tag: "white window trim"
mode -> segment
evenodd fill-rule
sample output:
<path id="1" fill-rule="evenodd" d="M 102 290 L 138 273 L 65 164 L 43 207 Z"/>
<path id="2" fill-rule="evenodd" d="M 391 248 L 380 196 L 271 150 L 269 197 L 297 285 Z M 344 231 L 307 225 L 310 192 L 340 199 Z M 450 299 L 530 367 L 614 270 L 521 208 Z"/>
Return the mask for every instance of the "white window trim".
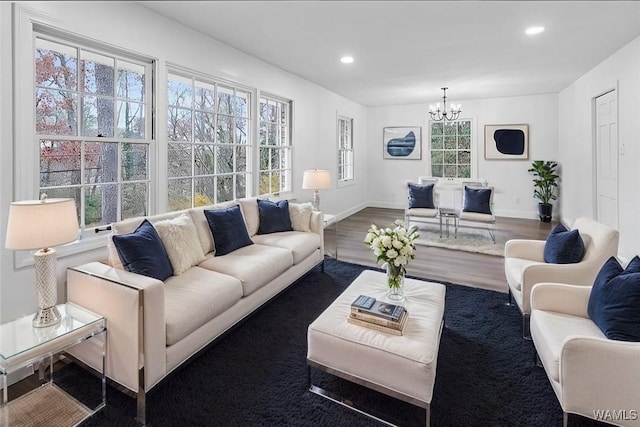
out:
<path id="1" fill-rule="evenodd" d="M 255 165 L 255 180 L 256 184 L 253 188 L 257 189 L 254 194 L 258 196 L 260 180 L 260 156 L 260 137 L 259 133 L 260 129 L 260 100 L 264 97 L 279 102 L 289 104 L 289 122 L 290 160 L 291 164 L 290 171 L 290 187 L 288 190 L 272 193 L 259 195 L 261 197 L 272 197 L 282 199 L 287 199 L 294 194 L 294 184 L 293 180 L 295 169 L 295 145 L 293 124 L 294 122 L 294 100 L 287 98 L 265 91 L 258 91 L 256 106 L 256 140 L 256 147 L 255 154 L 256 158 Z"/>
<path id="2" fill-rule="evenodd" d="M 475 180 L 481 180 L 478 176 L 478 167 L 479 159 L 485 147 L 478 145 L 477 124 L 477 119 L 476 115 L 471 117 L 457 119 L 456 121 L 471 121 L 471 169 L 470 178 L 446 178 L 438 177 L 438 179 L 449 184 L 459 184 L 464 181 Z M 425 121 L 425 127 L 428 131 L 428 138 L 426 142 L 426 158 L 427 162 L 426 167 L 426 176 L 432 176 L 431 163 L 431 124 L 435 122 L 427 118 Z"/>
<path id="3" fill-rule="evenodd" d="M 354 126 L 355 120 L 351 116 L 337 112 L 336 117 L 336 178 L 337 188 L 343 188 L 351 186 L 356 184 L 355 176 L 356 176 L 355 146 L 354 137 L 355 133 Z M 351 178 L 347 179 L 340 180 L 338 176 L 340 156 L 341 151 L 339 147 L 340 139 L 340 129 L 339 122 L 341 119 L 351 121 L 351 148 L 353 155 L 353 174 Z"/>
<path id="4" fill-rule="evenodd" d="M 15 55 L 13 72 L 14 108 L 14 171 L 13 200 L 33 200 L 39 198 L 39 153 L 36 134 L 33 130 L 35 119 L 35 109 L 33 98 L 35 84 L 32 78 L 20 78 L 16 76 L 35 76 L 34 57 L 36 33 L 47 33 L 54 36 L 59 34 L 64 38 L 77 41 L 81 44 L 102 46 L 132 58 L 142 58 L 153 61 L 152 71 L 156 79 L 158 75 L 158 60 L 123 48 L 110 45 L 63 29 L 68 28 L 68 24 L 22 5 L 15 5 L 14 14 L 13 48 Z M 59 258 L 82 253 L 105 247 L 108 236 L 107 232 L 84 233 L 79 240 L 55 248 Z M 152 139 L 149 150 L 149 215 L 157 211 L 157 151 L 157 120 L 150 129 Z M 14 251 L 14 268 L 21 268 L 34 265 L 33 251 Z M 151 109 L 157 108 L 157 96 L 152 96 Z"/>
<path id="5" fill-rule="evenodd" d="M 257 161 L 259 160 L 256 148 L 259 135 L 258 119 L 259 109 L 259 100 L 260 94 L 257 88 L 245 84 L 211 75 L 171 62 L 166 62 L 162 74 L 163 78 L 157 86 L 163 88 L 157 98 L 162 98 L 163 102 L 158 108 L 158 118 L 157 123 L 161 131 L 160 138 L 165 142 L 158 148 L 162 155 L 163 165 L 167 165 L 168 157 L 167 149 L 169 144 L 167 126 L 168 94 L 166 89 L 170 74 L 182 76 L 190 79 L 194 77 L 210 81 L 220 85 L 233 87 L 245 91 L 250 94 L 251 99 L 249 111 L 250 116 L 247 120 L 252 124 L 252 128 L 247 136 L 248 140 L 247 147 L 251 148 L 247 157 L 248 164 L 247 169 L 248 178 L 246 182 L 247 188 L 246 197 L 251 197 L 255 195 L 257 186 L 259 182 Z M 167 188 L 169 180 L 167 168 L 165 167 L 159 172 L 162 188 Z M 160 212 L 167 212 L 168 192 L 163 192 L 160 204 Z"/>

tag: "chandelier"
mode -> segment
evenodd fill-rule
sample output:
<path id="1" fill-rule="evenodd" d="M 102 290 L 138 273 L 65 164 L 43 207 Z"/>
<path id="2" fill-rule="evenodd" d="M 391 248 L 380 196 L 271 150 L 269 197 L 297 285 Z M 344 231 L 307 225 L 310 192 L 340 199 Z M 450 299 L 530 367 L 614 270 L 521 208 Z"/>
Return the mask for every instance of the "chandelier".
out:
<path id="1" fill-rule="evenodd" d="M 447 112 L 446 98 L 446 94 L 447 86 L 442 88 L 444 94 L 443 95 L 443 106 L 442 111 L 438 102 L 436 106 L 430 105 L 429 110 L 430 116 L 433 121 L 452 121 L 457 120 L 461 112 L 461 106 L 459 103 L 458 105 L 452 104 L 449 112 Z"/>

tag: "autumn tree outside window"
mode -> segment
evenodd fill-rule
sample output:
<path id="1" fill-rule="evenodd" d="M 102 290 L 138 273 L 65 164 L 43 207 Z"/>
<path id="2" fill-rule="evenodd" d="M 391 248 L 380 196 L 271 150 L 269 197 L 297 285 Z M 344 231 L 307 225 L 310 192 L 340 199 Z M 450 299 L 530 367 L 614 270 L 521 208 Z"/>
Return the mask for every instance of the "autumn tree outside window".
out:
<path id="1" fill-rule="evenodd" d="M 90 228 L 149 213 L 150 187 L 149 164 L 151 137 L 151 96 L 152 62 L 127 57 L 115 52 L 86 47 L 81 44 L 37 34 L 35 42 L 35 133 L 39 151 L 39 192 L 51 197 L 70 197 L 76 200 L 81 228 Z"/>

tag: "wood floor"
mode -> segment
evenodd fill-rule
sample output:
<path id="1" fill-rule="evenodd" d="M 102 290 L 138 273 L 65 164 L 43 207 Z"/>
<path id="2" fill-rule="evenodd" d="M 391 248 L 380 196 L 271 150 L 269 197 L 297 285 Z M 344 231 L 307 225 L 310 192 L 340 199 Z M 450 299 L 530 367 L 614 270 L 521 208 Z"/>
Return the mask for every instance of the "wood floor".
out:
<path id="1" fill-rule="evenodd" d="M 504 273 L 503 258 L 495 256 L 424 246 L 417 247 L 416 258 L 409 263 L 408 274 L 418 277 L 468 285 L 507 293 L 507 285 Z M 394 220 L 404 218 L 404 210 L 378 208 L 366 208 L 338 222 L 336 226 L 325 230 L 325 247 L 330 252 L 337 250 L 338 260 L 375 267 L 375 260 L 371 251 L 363 240 L 370 225 L 386 226 L 392 224 Z M 495 229 L 509 231 L 516 238 L 545 240 L 554 224 L 546 223 L 535 220 L 496 217 Z"/>

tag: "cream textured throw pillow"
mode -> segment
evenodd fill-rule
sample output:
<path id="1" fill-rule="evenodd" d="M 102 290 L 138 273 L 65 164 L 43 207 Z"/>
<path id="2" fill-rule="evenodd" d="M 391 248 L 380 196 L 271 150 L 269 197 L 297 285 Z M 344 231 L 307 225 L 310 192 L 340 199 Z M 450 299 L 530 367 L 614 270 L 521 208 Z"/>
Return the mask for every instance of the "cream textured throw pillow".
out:
<path id="1" fill-rule="evenodd" d="M 205 257 L 197 235 L 195 226 L 190 216 L 186 214 L 182 214 L 176 218 L 159 221 L 153 224 L 161 239 L 172 265 L 174 271 L 174 275 L 180 275 L 193 266 L 198 264 L 203 261 Z"/>
<path id="2" fill-rule="evenodd" d="M 313 208 L 311 203 L 304 203 L 300 204 L 294 203 L 289 203 L 289 210 L 292 227 L 294 231 L 300 231 L 307 232 L 311 231 L 310 228 L 310 220 L 313 212 Z"/>

